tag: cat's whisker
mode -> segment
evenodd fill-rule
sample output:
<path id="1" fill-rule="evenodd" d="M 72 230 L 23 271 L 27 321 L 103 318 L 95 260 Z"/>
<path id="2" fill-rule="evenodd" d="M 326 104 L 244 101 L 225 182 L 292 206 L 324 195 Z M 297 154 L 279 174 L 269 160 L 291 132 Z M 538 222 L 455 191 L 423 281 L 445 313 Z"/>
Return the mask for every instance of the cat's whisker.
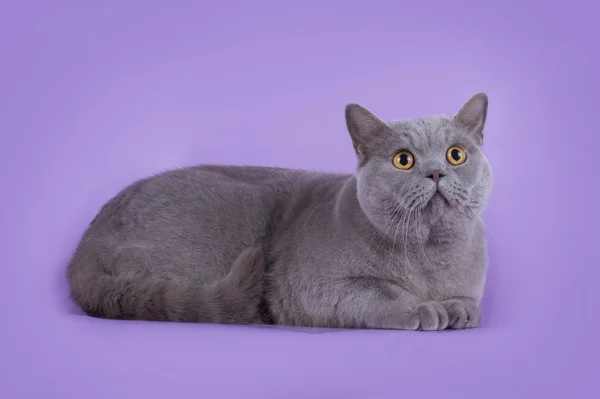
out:
<path id="1" fill-rule="evenodd" d="M 497 242 L 498 242 L 498 240 L 494 232 L 493 231 L 485 221 L 483 217 L 481 217 L 481 220 L 485 229 L 490 232 L 493 239 Z"/>
<path id="2" fill-rule="evenodd" d="M 458 214 L 463 221 L 465 225 L 465 229 L 469 237 L 473 237 L 474 233 L 474 232 L 470 223 L 469 224 L 469 219 L 467 215 L 466 215 L 461 211 L 459 210 Z"/>
<path id="3" fill-rule="evenodd" d="M 397 224 L 396 218 L 401 215 L 401 205 L 399 205 L 396 210 L 395 210 L 386 232 L 381 236 L 378 244 L 376 250 L 377 253 L 384 241 L 388 240 L 388 235 L 393 227 L 393 226 Z"/>
<path id="4" fill-rule="evenodd" d="M 408 209 L 407 216 L 407 222 L 404 224 L 403 222 L 403 228 L 407 228 L 405 234 L 403 234 L 404 244 L 404 249 L 405 259 L 410 268 L 412 268 L 412 267 L 408 254 L 408 234 L 410 226 L 409 227 L 410 221 L 410 217 L 414 209 L 412 207 Z"/>
<path id="5" fill-rule="evenodd" d="M 398 228 L 402 225 L 403 225 L 406 214 L 406 212 L 404 212 L 401 217 L 398 223 L 397 223 L 395 231 L 394 236 L 392 243 L 392 252 L 395 248 L 395 244 L 398 231 Z M 402 235 L 402 232 L 401 233 Z"/>
<path id="6" fill-rule="evenodd" d="M 419 236 L 418 243 L 418 244 L 423 255 L 429 267 L 432 267 L 432 263 L 429 259 L 426 254 L 425 247 L 422 239 Z M 420 210 L 417 210 L 417 222 L 418 228 L 419 230 L 422 226 L 422 222 L 421 217 L 422 219 L 422 214 Z"/>
<path id="7" fill-rule="evenodd" d="M 395 209 L 392 213 L 387 219 L 384 225 L 384 229 L 386 224 L 390 223 L 389 224 L 383 236 L 381 236 L 376 248 L 376 251 L 379 251 L 380 248 L 382 243 L 386 240 L 391 229 L 397 222 L 396 223 L 396 218 L 399 216 L 402 209 L 407 200 L 405 198 L 405 200 L 398 204 Z"/>

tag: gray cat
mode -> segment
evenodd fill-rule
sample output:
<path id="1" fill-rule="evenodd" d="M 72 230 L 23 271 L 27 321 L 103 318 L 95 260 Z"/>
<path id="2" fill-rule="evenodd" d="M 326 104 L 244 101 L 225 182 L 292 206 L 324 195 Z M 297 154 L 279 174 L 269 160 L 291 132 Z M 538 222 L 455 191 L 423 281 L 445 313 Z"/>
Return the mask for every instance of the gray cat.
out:
<path id="1" fill-rule="evenodd" d="M 269 323 L 296 326 L 425 330 L 474 328 L 480 325 L 479 304 L 483 294 L 487 263 L 487 251 L 481 215 L 491 188 L 491 169 L 481 149 L 488 104 L 487 96 L 481 92 L 472 97 L 453 118 L 433 117 L 385 123 L 356 103 L 346 106 L 346 122 L 358 160 L 355 175 L 329 174 L 276 168 L 229 166 L 200 166 L 171 171 L 135 182 L 103 206 L 83 236 L 68 266 L 71 297 L 89 315 L 102 318 L 252 324 Z"/>

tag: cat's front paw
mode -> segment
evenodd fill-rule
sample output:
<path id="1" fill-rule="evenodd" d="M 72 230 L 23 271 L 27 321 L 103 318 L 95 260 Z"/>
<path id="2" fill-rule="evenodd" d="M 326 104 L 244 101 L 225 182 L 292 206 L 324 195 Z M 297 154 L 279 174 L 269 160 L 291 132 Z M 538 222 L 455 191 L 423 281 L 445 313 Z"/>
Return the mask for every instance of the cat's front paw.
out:
<path id="1" fill-rule="evenodd" d="M 453 329 L 478 328 L 481 322 L 481 314 L 479 309 L 475 303 L 469 300 L 455 299 L 450 299 L 442 302 L 443 305 L 447 312 L 449 317 L 448 328 Z"/>
<path id="2" fill-rule="evenodd" d="M 417 309 L 417 314 L 420 324 L 419 329 L 427 331 L 442 330 L 447 328 L 449 320 L 448 314 L 445 308 L 439 302 L 431 301 L 420 304 Z"/>

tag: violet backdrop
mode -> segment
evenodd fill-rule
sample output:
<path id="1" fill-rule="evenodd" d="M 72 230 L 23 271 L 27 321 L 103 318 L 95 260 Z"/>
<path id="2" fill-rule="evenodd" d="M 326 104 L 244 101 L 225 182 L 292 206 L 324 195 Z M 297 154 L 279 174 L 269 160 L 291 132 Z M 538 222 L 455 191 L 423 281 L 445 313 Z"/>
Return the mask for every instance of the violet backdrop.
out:
<path id="1" fill-rule="evenodd" d="M 409 398 L 599 397 L 598 286 L 599 279 L 597 170 L 598 122 L 598 5 L 581 1 L 314 1 L 132 1 L 13 1 L 0 4 L 0 398 L 39 398 Z M 170 168 L 203 163 L 266 165 L 351 172 L 355 162 L 342 115 L 346 102 L 360 102 L 386 120 L 452 112 L 477 91 L 488 92 L 490 105 L 485 147 L 495 172 L 495 187 L 486 215 L 491 262 L 481 330 L 434 333 L 382 331 L 343 331 L 110 321 L 87 318 L 68 302 L 64 267 L 81 233 L 102 204 L 133 180 Z"/>

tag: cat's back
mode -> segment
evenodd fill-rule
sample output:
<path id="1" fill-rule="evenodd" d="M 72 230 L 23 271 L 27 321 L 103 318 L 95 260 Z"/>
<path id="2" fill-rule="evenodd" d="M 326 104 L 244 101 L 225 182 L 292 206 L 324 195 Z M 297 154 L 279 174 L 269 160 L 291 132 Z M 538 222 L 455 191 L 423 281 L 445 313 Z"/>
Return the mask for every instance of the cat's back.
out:
<path id="1" fill-rule="evenodd" d="M 295 169 L 255 166 L 202 165 L 193 167 L 172 170 L 138 181 L 125 190 L 148 202 L 160 202 L 166 199 L 184 201 L 191 198 L 195 203 L 202 202 L 206 204 L 216 202 L 224 204 L 235 204 L 252 203 L 255 199 L 268 203 L 272 200 L 280 200 L 289 201 L 291 196 L 298 195 L 324 185 L 335 184 L 348 178 L 348 175 L 317 172 Z"/>
<path id="2" fill-rule="evenodd" d="M 216 165 L 200 165 L 192 167 L 170 170 L 142 180 L 138 182 L 152 190 L 195 190 L 203 193 L 208 189 L 213 190 L 243 188 L 266 189 L 276 186 L 293 186 L 301 183 L 316 174 L 308 171 L 273 167 L 252 166 Z"/>
<path id="3" fill-rule="evenodd" d="M 235 226 L 245 229 L 252 228 L 264 229 L 266 223 L 272 222 L 273 212 L 283 206 L 291 206 L 307 193 L 322 185 L 340 179 L 339 175 L 284 168 L 248 166 L 201 165 L 167 171 L 135 182 L 127 187 L 105 204 L 92 223 L 92 230 L 94 225 L 108 230 L 132 230 L 135 234 L 170 231 L 178 235 L 189 233 L 199 225 L 203 226 L 204 232 L 209 226 L 215 229 Z"/>

